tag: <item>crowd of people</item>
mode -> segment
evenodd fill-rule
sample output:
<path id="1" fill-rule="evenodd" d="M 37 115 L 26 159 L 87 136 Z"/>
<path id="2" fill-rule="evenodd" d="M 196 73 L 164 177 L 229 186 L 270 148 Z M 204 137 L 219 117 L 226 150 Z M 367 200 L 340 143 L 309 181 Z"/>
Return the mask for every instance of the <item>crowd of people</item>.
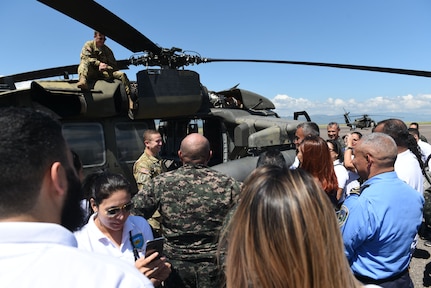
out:
<path id="1" fill-rule="evenodd" d="M 413 287 L 408 269 L 420 230 L 428 231 L 431 218 L 424 214 L 424 183 L 430 153 L 417 127 L 409 127 L 399 119 L 389 119 L 379 122 L 371 134 L 363 136 L 357 131 L 340 138 L 340 126 L 333 121 L 327 125 L 328 139 L 321 138 L 317 123 L 307 122 L 298 125 L 294 141 L 298 155 L 293 163 L 288 163 L 279 149 L 267 149 L 257 158 L 256 167 L 242 183 L 207 166 L 212 154 L 210 141 L 200 133 L 190 133 L 182 141 L 177 154 L 183 165 L 168 172 L 159 154 L 164 141 L 157 130 L 146 130 L 143 136 L 145 149 L 132 170 L 139 191 L 121 174 L 102 171 L 84 176 L 79 156 L 69 148 L 61 133 L 61 124 L 46 114 L 29 108 L 0 108 L 0 156 L 1 160 L 0 200 L 0 278 L 5 287 L 97 287 L 364 287 Z M 159 237 L 163 239 L 163 250 L 146 253 L 146 242 Z"/>

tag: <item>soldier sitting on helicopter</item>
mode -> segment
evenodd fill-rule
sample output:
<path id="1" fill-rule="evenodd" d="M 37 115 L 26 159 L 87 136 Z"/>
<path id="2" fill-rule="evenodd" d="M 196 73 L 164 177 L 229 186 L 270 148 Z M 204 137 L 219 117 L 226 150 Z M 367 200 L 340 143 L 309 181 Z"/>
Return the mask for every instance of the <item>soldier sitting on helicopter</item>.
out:
<path id="1" fill-rule="evenodd" d="M 112 51 L 108 46 L 104 44 L 106 39 L 105 35 L 97 31 L 94 31 L 94 39 L 86 42 L 81 50 L 80 59 L 80 63 L 78 67 L 79 81 L 77 85 L 79 89 L 88 90 L 88 85 L 87 80 L 92 79 L 96 80 L 101 79 L 108 80 L 113 78 L 121 80 L 125 88 L 126 93 L 129 100 L 129 116 L 132 120 L 138 109 L 138 104 L 136 95 L 132 95 L 129 79 L 125 73 L 118 70 L 116 60 Z"/>

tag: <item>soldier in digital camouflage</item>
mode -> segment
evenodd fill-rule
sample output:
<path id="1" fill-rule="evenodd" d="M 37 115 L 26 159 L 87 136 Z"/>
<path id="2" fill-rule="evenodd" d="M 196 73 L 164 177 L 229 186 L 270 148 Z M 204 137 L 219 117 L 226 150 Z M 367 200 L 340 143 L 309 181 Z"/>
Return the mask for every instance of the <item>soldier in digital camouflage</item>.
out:
<path id="1" fill-rule="evenodd" d="M 216 257 L 219 234 L 223 226 L 224 220 L 229 211 L 238 201 L 241 183 L 230 177 L 206 166 L 212 154 L 208 140 L 203 136 L 197 133 L 192 133 L 183 139 L 178 154 L 184 165 L 176 170 L 164 173 L 151 180 L 149 185 L 142 188 L 134 198 L 135 207 L 148 218 L 158 208 L 162 217 L 162 227 L 163 235 L 166 239 L 164 247 L 166 256 L 172 264 L 173 269 L 170 276 L 165 282 L 165 287 L 220 287 L 221 274 L 216 263 Z"/>
<path id="2" fill-rule="evenodd" d="M 162 159 L 159 155 L 162 145 L 163 144 L 161 135 L 158 131 L 151 129 L 146 129 L 143 135 L 143 140 L 145 147 L 145 149 L 143 153 L 135 163 L 133 167 L 133 174 L 137 184 L 138 191 L 148 184 L 151 179 L 157 176 L 166 171 L 166 169 L 162 163 Z M 156 210 L 150 219 L 148 219 L 148 223 L 152 226 L 154 237 L 158 237 L 161 236 L 161 232 L 160 227 L 161 218 L 160 213 Z M 138 209 L 134 214 L 142 216 Z"/>

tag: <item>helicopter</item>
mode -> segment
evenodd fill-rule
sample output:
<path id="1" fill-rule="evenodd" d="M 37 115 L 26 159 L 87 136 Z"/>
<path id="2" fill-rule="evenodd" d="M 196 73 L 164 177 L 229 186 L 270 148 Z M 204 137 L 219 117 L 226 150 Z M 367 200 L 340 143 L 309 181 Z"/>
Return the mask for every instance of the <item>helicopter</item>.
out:
<path id="1" fill-rule="evenodd" d="M 363 129 L 366 128 L 373 128 L 376 126 L 376 122 L 371 118 L 370 118 L 368 114 L 364 114 L 358 118 L 355 118 L 353 122 L 351 120 L 349 116 L 350 112 L 348 112 L 347 113 L 346 109 L 344 115 L 343 115 L 347 126 L 350 127 L 350 130 L 354 130 L 357 128 Z"/>
<path id="2" fill-rule="evenodd" d="M 127 69 L 131 65 L 146 67 L 136 74 L 136 81 L 131 81 L 132 91 L 137 96 L 139 108 L 133 120 L 128 117 L 128 101 L 125 88 L 119 80 L 108 81 L 95 79 L 88 83 L 91 89 L 86 91 L 76 88 L 77 80 L 70 79 L 69 75 L 77 73 L 78 64 L 51 68 L 0 77 L 0 106 L 27 106 L 48 112 L 61 121 L 65 138 L 69 145 L 80 157 L 86 174 L 101 170 L 108 170 L 125 175 L 134 184 L 132 167 L 144 149 L 142 134 L 147 129 L 157 129 L 163 137 L 163 146 L 160 155 L 166 162 L 169 170 L 181 165 L 177 153 L 182 140 L 188 133 L 202 133 L 210 141 L 213 157 L 208 165 L 241 181 L 255 167 L 258 154 L 266 149 L 275 148 L 282 150 L 289 166 L 295 159 L 294 133 L 299 122 L 312 121 L 306 111 L 293 112 L 293 120 L 279 117 L 274 111 L 275 105 L 266 97 L 236 86 L 220 91 L 210 91 L 201 83 L 199 73 L 184 68 L 188 66 L 214 62 L 245 62 L 316 66 L 382 72 L 431 77 L 431 72 L 414 70 L 342 64 L 297 61 L 242 59 L 216 59 L 187 54 L 180 47 L 164 48 L 156 44 L 117 16 L 94 1 L 80 1 L 78 5 L 73 1 L 37 0 L 42 3 L 103 34 L 134 53 L 141 52 L 144 54 L 116 61 L 120 70 Z M 30 87 L 16 90 L 16 82 L 31 81 Z M 63 76 L 61 80 L 43 80 L 54 76 Z"/>

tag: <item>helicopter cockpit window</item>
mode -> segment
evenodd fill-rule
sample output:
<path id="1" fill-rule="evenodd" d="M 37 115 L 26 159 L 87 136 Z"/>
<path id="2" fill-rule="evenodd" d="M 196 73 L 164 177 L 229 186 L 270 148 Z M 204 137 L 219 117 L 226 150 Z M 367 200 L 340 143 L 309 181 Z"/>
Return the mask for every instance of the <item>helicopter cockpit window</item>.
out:
<path id="1" fill-rule="evenodd" d="M 115 131 L 117 147 L 117 155 L 120 162 L 135 162 L 144 151 L 143 136 L 144 131 L 150 127 L 145 123 L 135 123 L 126 122 L 122 123 L 116 123 L 115 127 Z"/>
<path id="2" fill-rule="evenodd" d="M 65 123 L 62 127 L 63 135 L 67 142 L 70 148 L 74 150 L 80 156 L 84 168 L 91 167 L 95 167 L 104 165 L 106 161 L 105 144 L 102 125 L 98 123 L 84 123 Z"/>

